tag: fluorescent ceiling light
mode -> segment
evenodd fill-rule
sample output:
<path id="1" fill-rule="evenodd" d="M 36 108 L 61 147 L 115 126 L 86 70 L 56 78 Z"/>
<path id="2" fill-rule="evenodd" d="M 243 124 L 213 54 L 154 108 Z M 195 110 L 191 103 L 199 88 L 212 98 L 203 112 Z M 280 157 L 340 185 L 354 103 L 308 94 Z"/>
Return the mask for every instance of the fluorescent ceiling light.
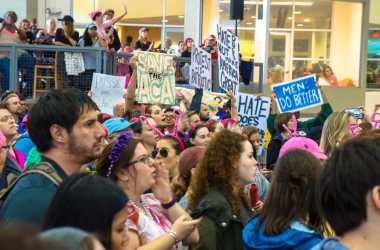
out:
<path id="1" fill-rule="evenodd" d="M 302 12 L 300 11 L 294 11 L 294 13 L 295 15 L 300 14 L 302 14 Z"/>
<path id="2" fill-rule="evenodd" d="M 305 25 L 301 23 L 300 23 L 295 26 L 299 27 L 303 27 Z"/>
<path id="3" fill-rule="evenodd" d="M 183 19 L 184 17 L 185 16 L 182 15 L 178 16 L 178 18 Z"/>
<path id="4" fill-rule="evenodd" d="M 254 23 L 250 22 L 245 23 L 248 25 L 252 25 Z"/>
<path id="5" fill-rule="evenodd" d="M 305 18 L 304 21 L 305 22 L 309 22 L 312 21 L 308 18 Z"/>
<path id="6" fill-rule="evenodd" d="M 271 2 L 271 5 L 286 5 L 290 6 L 294 4 L 293 3 L 292 1 L 281 1 L 277 2 Z M 295 2 L 295 5 L 298 6 L 312 6 L 313 4 L 312 0 L 307 2 Z M 259 4 L 263 4 L 263 2 L 261 1 L 255 2 L 257 1 L 245 1 L 243 2 L 247 5 L 256 5 L 256 3 Z M 228 4 L 231 2 L 227 0 L 223 0 L 225 1 L 220 1 L 220 3 Z"/>
<path id="7" fill-rule="evenodd" d="M 218 12 L 220 12 L 220 13 L 224 11 L 221 9 L 219 9 Z"/>
<path id="8" fill-rule="evenodd" d="M 292 17 L 288 17 L 288 20 L 292 20 L 294 18 Z"/>
<path id="9" fill-rule="evenodd" d="M 254 16 L 251 16 L 252 19 L 256 19 L 258 17 Z"/>

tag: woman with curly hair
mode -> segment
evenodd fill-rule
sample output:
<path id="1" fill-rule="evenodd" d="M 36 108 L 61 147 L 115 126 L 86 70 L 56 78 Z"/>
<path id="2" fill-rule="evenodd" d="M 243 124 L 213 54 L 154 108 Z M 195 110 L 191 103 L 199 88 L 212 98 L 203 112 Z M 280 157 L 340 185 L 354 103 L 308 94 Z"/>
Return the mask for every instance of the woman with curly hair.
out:
<path id="1" fill-rule="evenodd" d="M 200 235 L 200 240 L 194 249 L 213 249 L 224 250 L 243 249 L 242 238 L 242 230 L 245 223 L 250 217 L 251 208 L 245 198 L 243 187 L 254 181 L 257 162 L 255 160 L 252 146 L 248 140 L 241 135 L 225 129 L 217 133 L 208 145 L 203 157 L 196 167 L 192 176 L 189 192 L 189 209 L 195 214 L 204 215 L 199 229 Z"/>

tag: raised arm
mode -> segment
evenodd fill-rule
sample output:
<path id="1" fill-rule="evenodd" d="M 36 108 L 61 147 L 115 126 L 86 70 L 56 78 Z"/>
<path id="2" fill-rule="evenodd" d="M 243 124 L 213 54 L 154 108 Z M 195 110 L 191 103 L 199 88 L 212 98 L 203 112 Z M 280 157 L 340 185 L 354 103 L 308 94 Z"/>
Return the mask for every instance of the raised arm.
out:
<path id="1" fill-rule="evenodd" d="M 112 19 L 112 23 L 113 25 L 122 20 L 127 14 L 127 7 L 126 5 L 122 6 L 124 7 L 124 13 L 121 15 Z"/>

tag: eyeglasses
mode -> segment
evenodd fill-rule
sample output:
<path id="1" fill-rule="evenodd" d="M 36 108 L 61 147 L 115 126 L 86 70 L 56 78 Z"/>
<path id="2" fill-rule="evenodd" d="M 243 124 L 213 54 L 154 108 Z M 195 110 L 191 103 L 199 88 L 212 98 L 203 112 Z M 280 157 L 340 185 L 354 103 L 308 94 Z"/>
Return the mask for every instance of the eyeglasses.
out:
<path id="1" fill-rule="evenodd" d="M 169 151 L 167 148 L 160 148 L 162 149 L 157 148 L 153 150 L 152 154 L 152 158 L 155 159 L 159 153 L 160 156 L 161 154 L 161 157 L 166 158 L 168 157 Z"/>
<path id="2" fill-rule="evenodd" d="M 13 119 L 15 118 L 11 115 L 7 115 L 5 116 L 4 116 L 0 118 L 0 122 L 7 122 L 12 119 Z"/>
<path id="3" fill-rule="evenodd" d="M 144 157 L 138 160 L 130 162 L 127 166 L 134 165 L 138 163 L 142 163 L 146 165 L 149 165 L 151 162 L 151 158 L 148 156 L 144 156 Z"/>

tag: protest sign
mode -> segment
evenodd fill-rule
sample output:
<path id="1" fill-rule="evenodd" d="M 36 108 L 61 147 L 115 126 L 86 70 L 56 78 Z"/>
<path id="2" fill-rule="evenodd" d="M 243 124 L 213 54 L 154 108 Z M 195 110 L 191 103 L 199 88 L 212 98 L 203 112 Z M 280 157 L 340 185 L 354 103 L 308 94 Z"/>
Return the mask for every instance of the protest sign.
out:
<path id="1" fill-rule="evenodd" d="M 224 91 L 232 90 L 235 96 L 237 94 L 239 85 L 239 42 L 238 37 L 231 32 L 220 26 L 218 26 L 218 54 L 219 76 L 219 85 Z"/>
<path id="2" fill-rule="evenodd" d="M 275 92 L 277 105 L 280 113 L 290 112 L 294 112 L 309 108 L 323 104 L 323 100 L 319 89 L 316 84 L 315 77 L 314 75 L 310 75 L 305 77 L 293 80 L 288 82 L 277 84 L 272 85 L 272 91 Z"/>
<path id="3" fill-rule="evenodd" d="M 118 103 L 123 102 L 123 92 L 125 85 L 125 77 L 102 74 L 98 73 L 94 73 L 93 76 L 91 88 L 91 97 L 98 106 L 103 113 L 113 114 L 113 106 Z"/>
<path id="4" fill-rule="evenodd" d="M 171 105 L 175 104 L 175 71 L 173 63 L 173 57 L 169 55 L 149 52 L 139 52 L 138 56 L 137 77 L 137 85 L 136 99 L 138 103 L 155 104 L 166 104 Z"/>
<path id="5" fill-rule="evenodd" d="M 190 76 L 189 84 L 197 88 L 201 88 L 207 90 L 211 90 L 212 82 L 212 73 L 211 54 L 200 48 L 196 46 L 193 46 L 191 57 Z"/>
<path id="6" fill-rule="evenodd" d="M 228 100 L 227 96 L 223 93 L 211 92 L 207 91 L 203 91 L 202 102 L 202 103 L 206 103 L 211 114 L 211 116 L 215 115 L 215 114 L 218 110 L 218 108 L 223 107 L 223 106 Z M 194 89 L 192 89 L 181 87 L 176 87 L 176 91 L 178 95 L 183 95 L 187 102 L 190 104 L 195 93 Z"/>
<path id="7" fill-rule="evenodd" d="M 265 134 L 267 127 L 267 119 L 270 113 L 270 109 L 271 99 L 268 97 L 262 96 L 258 96 L 250 94 L 239 93 L 236 97 L 237 103 L 237 108 L 239 120 L 239 124 L 242 126 L 253 126 L 259 129 L 260 137 L 260 150 L 262 147 L 264 142 Z"/>

